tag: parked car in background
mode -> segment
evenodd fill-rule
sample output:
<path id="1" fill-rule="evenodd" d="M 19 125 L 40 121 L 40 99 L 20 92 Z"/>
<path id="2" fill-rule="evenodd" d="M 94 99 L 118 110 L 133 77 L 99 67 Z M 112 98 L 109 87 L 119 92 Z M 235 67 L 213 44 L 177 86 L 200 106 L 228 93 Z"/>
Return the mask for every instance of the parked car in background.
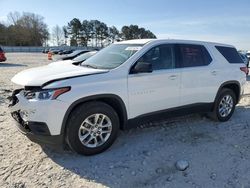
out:
<path id="1" fill-rule="evenodd" d="M 0 48 L 0 62 L 6 61 L 7 59 L 5 55 L 5 53 L 1 47 Z"/>
<path id="2" fill-rule="evenodd" d="M 59 55 L 65 50 L 60 49 L 57 54 Z"/>
<path id="3" fill-rule="evenodd" d="M 49 48 L 48 52 L 52 52 L 51 53 L 55 50 L 57 49 L 54 48 Z"/>
<path id="4" fill-rule="evenodd" d="M 246 54 L 249 60 L 250 60 L 250 52 L 249 50 Z"/>
<path id="5" fill-rule="evenodd" d="M 48 53 L 49 52 L 49 48 L 45 48 L 42 52 L 43 53 Z"/>
<path id="6" fill-rule="evenodd" d="M 59 57 L 56 59 L 57 61 L 62 60 L 69 60 L 73 59 L 78 56 L 85 53 L 89 52 L 91 50 L 76 50 L 71 53 L 67 55 Z"/>
<path id="7" fill-rule="evenodd" d="M 98 52 L 96 51 L 92 51 L 82 54 L 71 60 L 66 60 L 56 61 L 49 64 L 47 65 L 60 65 L 58 66 L 65 64 L 70 64 L 79 65 L 92 56 Z"/>
<path id="8" fill-rule="evenodd" d="M 205 113 L 215 121 L 224 122 L 230 119 L 244 91 L 248 69 L 234 47 L 230 45 L 207 42 L 180 40 L 146 39 L 125 41 L 112 44 L 86 60 L 79 66 L 71 64 L 65 64 L 51 68 L 51 66 L 45 66 L 23 71 L 13 77 L 11 81 L 22 87 L 12 93 L 10 108 L 12 116 L 16 121 L 19 129 L 30 138 L 39 142 L 43 141 L 48 143 L 67 144 L 73 150 L 80 154 L 91 155 L 99 153 L 110 147 L 118 135 L 119 129 L 124 129 L 142 124 L 148 121 L 157 120 L 171 116 L 194 113 Z"/>
<path id="9" fill-rule="evenodd" d="M 63 50 L 58 53 L 60 55 L 69 54 L 73 52 L 73 50 Z"/>
<path id="10" fill-rule="evenodd" d="M 246 65 L 248 68 L 249 66 L 249 59 L 245 53 L 239 52 L 239 54 L 243 61 Z"/>
<path id="11" fill-rule="evenodd" d="M 50 52 L 53 54 L 58 54 L 60 51 L 60 49 L 50 48 L 49 51 Z"/>
<path id="12" fill-rule="evenodd" d="M 73 60 L 75 63 L 73 64 L 77 64 L 78 62 L 78 64 L 82 63 L 89 58 L 96 54 L 98 51 L 92 51 L 85 53 L 78 56 L 73 59 Z"/>

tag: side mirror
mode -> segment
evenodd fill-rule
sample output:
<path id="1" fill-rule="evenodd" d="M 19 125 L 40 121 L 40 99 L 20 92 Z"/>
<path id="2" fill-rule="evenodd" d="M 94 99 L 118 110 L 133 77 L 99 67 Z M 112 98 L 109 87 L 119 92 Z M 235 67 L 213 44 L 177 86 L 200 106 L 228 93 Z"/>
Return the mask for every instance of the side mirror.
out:
<path id="1" fill-rule="evenodd" d="M 150 73 L 154 70 L 152 70 L 152 65 L 151 63 L 143 62 L 137 62 L 135 66 L 132 68 L 131 73 L 135 74 L 140 73 Z"/>

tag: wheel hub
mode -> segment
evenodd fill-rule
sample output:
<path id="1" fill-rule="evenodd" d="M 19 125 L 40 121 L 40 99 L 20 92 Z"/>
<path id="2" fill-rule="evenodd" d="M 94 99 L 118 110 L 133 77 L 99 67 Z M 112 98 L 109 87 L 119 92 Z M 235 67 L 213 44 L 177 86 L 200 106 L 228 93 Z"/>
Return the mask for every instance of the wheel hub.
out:
<path id="1" fill-rule="evenodd" d="M 81 142 L 84 146 L 90 147 L 92 148 L 97 147 L 103 144 L 107 141 L 111 134 L 112 129 L 112 125 L 111 121 L 109 117 L 103 114 L 94 114 L 87 117 L 80 126 L 78 135 Z"/>
<path id="2" fill-rule="evenodd" d="M 223 117 L 227 117 L 231 112 L 233 108 L 233 102 L 234 104 L 232 96 L 228 95 L 227 95 L 225 96 L 221 99 L 221 100 L 219 104 L 219 114 Z"/>

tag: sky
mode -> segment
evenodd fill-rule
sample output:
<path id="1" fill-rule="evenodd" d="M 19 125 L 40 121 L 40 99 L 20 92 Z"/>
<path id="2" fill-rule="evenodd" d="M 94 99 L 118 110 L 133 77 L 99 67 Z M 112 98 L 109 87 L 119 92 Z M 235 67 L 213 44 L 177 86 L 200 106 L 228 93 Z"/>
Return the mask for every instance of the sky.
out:
<path id="1" fill-rule="evenodd" d="M 250 0 L 164 0 L 69 0 L 0 0 L 0 22 L 8 22 L 7 16 L 9 12 L 30 12 L 38 14 L 44 17 L 44 21 L 48 25 L 50 29 L 56 25 L 62 26 L 67 25 L 68 22 L 74 18 L 85 19 L 90 20 L 97 19 L 105 23 L 109 26 L 115 25 L 119 30 L 124 25 L 135 24 L 150 30 L 159 38 L 184 39 L 210 41 L 225 43 L 234 45 L 239 49 L 246 50 L 250 50 Z"/>

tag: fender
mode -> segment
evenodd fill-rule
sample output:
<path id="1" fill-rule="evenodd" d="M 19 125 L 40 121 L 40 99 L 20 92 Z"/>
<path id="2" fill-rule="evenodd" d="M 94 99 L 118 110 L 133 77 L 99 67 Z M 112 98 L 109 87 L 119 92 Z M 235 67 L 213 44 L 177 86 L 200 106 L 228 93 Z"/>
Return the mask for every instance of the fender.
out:
<path id="1" fill-rule="evenodd" d="M 121 124 L 120 125 L 122 129 L 123 129 L 127 121 L 127 112 L 126 107 L 122 99 L 118 96 L 114 94 L 101 94 L 99 95 L 95 95 L 81 98 L 71 104 L 69 108 L 67 110 L 64 116 L 63 120 L 60 135 L 65 134 L 67 121 L 70 114 L 75 107 L 80 104 L 85 102 L 98 100 L 106 102 L 104 101 L 112 100 L 112 99 L 118 102 L 121 109 L 119 114 L 119 117 L 122 117 L 122 119 L 120 119 Z"/>

